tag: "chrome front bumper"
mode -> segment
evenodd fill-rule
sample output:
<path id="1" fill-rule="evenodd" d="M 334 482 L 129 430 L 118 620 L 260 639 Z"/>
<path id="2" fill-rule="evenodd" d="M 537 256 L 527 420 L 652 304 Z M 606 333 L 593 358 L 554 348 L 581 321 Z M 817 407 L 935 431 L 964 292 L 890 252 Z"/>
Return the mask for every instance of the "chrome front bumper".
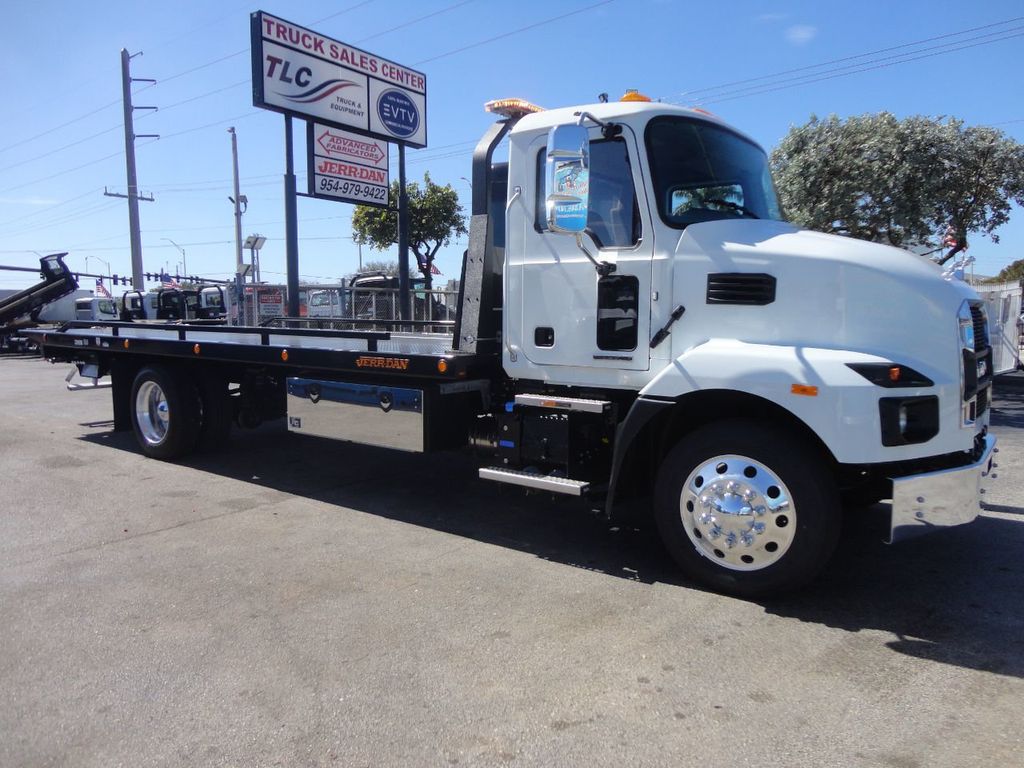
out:
<path id="1" fill-rule="evenodd" d="M 992 459 L 996 441 L 995 437 L 986 434 L 985 446 L 980 459 L 974 463 L 956 468 L 897 478 L 893 478 L 893 493 L 889 544 L 939 529 L 969 523 L 977 517 L 980 511 L 981 481 L 988 476 L 993 466 Z"/>

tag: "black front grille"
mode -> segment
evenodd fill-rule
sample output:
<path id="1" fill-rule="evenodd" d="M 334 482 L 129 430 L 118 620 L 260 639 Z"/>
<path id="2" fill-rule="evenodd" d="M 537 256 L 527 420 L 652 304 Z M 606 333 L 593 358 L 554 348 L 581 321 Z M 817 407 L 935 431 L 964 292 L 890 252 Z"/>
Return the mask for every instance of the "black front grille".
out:
<path id="1" fill-rule="evenodd" d="M 991 387 L 986 387 L 977 392 L 976 409 L 976 418 L 981 417 L 987 409 L 989 404 L 989 396 L 991 391 Z"/>
<path id="2" fill-rule="evenodd" d="M 776 280 L 774 276 L 762 273 L 714 273 L 708 275 L 706 298 L 706 304 L 765 305 L 775 302 Z"/>
<path id="3" fill-rule="evenodd" d="M 987 334 L 985 314 L 980 303 L 971 303 L 970 308 L 973 323 L 974 337 L 974 347 L 975 351 L 982 351 L 987 345 Z"/>

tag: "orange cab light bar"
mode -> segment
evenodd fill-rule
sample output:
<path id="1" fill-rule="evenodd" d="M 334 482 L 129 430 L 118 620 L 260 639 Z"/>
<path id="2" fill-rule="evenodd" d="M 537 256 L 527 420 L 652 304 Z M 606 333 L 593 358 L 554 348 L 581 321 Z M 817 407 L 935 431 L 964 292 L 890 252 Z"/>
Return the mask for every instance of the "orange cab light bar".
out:
<path id="1" fill-rule="evenodd" d="M 652 102 L 651 98 L 641 93 L 635 89 L 627 89 L 626 91 L 620 99 L 621 102 Z"/>

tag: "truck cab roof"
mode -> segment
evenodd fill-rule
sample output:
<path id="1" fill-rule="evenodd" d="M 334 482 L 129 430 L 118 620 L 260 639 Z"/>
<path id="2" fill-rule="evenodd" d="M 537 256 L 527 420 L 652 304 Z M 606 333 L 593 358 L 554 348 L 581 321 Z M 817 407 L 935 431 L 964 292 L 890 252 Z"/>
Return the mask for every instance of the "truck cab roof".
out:
<path id="1" fill-rule="evenodd" d="M 580 113 L 585 112 L 602 121 L 629 123 L 638 126 L 657 116 L 679 116 L 707 122 L 727 129 L 752 143 L 760 145 L 754 139 L 713 114 L 705 111 L 659 102 L 630 102 L 612 101 L 605 103 L 598 103 L 545 110 L 525 115 L 515 125 L 510 132 L 512 137 L 525 133 L 546 132 L 554 126 L 577 122 Z"/>

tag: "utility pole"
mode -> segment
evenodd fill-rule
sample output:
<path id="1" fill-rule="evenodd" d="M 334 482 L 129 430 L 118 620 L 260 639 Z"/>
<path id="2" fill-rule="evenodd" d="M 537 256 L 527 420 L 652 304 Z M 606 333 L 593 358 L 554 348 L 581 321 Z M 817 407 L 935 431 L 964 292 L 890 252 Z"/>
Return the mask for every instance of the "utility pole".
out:
<path id="1" fill-rule="evenodd" d="M 227 130 L 231 135 L 233 166 L 233 185 L 234 195 L 231 199 L 234 204 L 236 259 L 236 274 L 241 274 L 243 266 L 243 257 L 241 232 L 242 214 L 242 198 L 239 191 L 239 175 L 237 145 L 237 135 L 233 126 Z"/>
<path id="2" fill-rule="evenodd" d="M 128 199 L 133 286 L 137 291 L 144 288 L 138 200 L 153 201 L 153 197 L 139 197 L 138 190 L 135 156 L 135 138 L 160 138 L 157 134 L 135 135 L 133 124 L 133 110 L 138 109 L 156 110 L 156 107 L 136 107 L 132 105 L 131 83 L 137 81 L 154 83 L 154 79 L 132 78 L 130 74 L 130 61 L 133 56 L 128 53 L 127 49 L 121 49 L 122 84 L 124 119 L 127 183 L 127 196 L 104 191 L 104 196 L 123 197 Z"/>

